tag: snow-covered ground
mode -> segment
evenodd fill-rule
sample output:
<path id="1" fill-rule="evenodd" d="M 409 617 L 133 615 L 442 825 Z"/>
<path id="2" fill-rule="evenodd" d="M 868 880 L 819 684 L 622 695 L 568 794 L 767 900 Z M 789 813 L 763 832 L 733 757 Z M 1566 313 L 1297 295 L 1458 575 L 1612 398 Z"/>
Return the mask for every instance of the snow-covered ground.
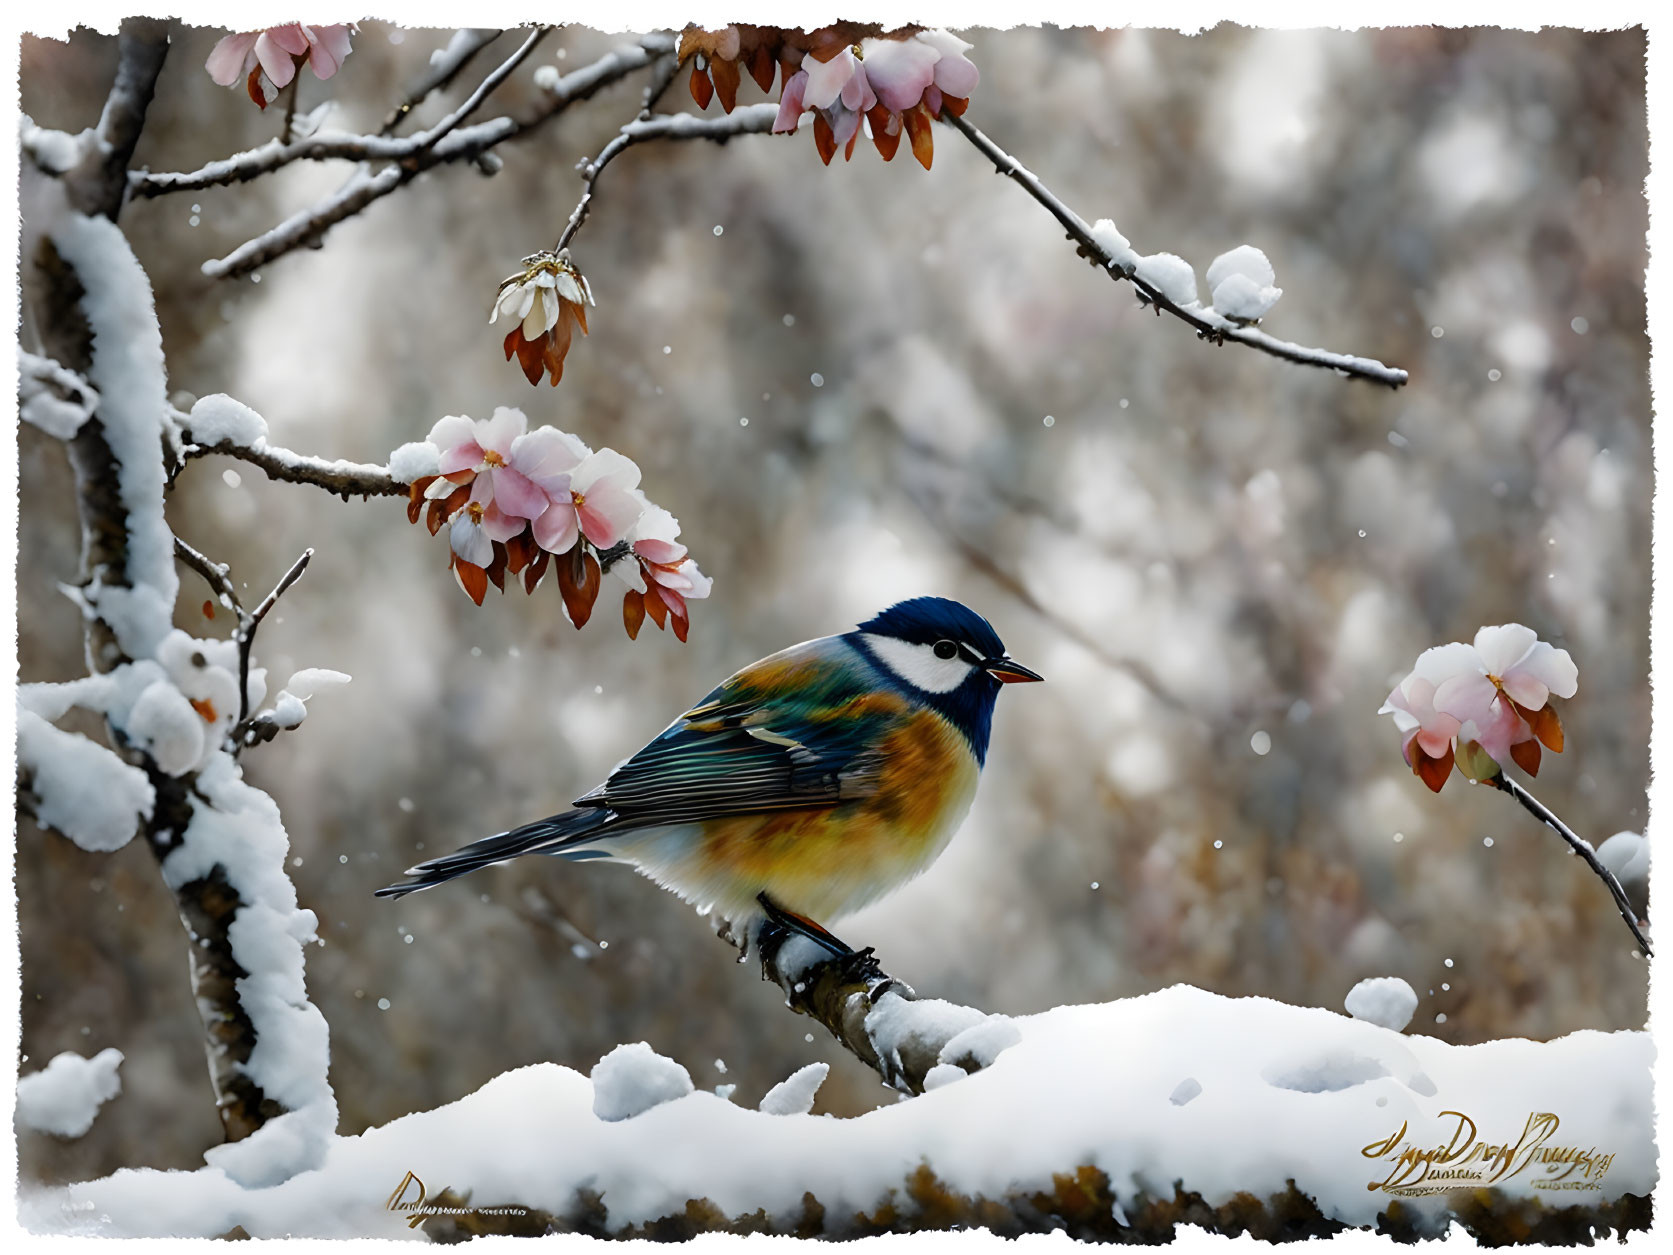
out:
<path id="1" fill-rule="evenodd" d="M 1478 1184 L 1563 1207 L 1650 1193 L 1655 1177 L 1649 1034 L 1583 1032 L 1545 1043 L 1514 1039 L 1461 1048 L 1328 1011 L 1257 999 L 1230 999 L 1182 985 L 1128 1001 L 1062 1008 L 1009 1021 L 1017 1038 L 985 1069 L 963 1077 L 941 1076 L 932 1091 L 849 1120 L 804 1114 L 807 1093 L 754 1110 L 681 1082 L 679 1067 L 642 1050 L 616 1051 L 600 1082 L 552 1063 L 513 1070 L 451 1105 L 332 1142 L 322 1166 L 269 1189 L 243 1189 L 215 1167 L 188 1173 L 130 1169 L 95 1182 L 25 1194 L 20 1219 L 33 1230 L 136 1235 L 216 1235 L 240 1226 L 251 1235 L 422 1237 L 389 1202 L 416 1197 L 411 1172 L 432 1199 L 449 1187 L 476 1207 L 525 1206 L 564 1215 L 584 1189 L 600 1197 L 612 1229 L 681 1212 L 689 1199 L 706 1198 L 727 1215 L 799 1216 L 808 1191 L 832 1214 L 873 1210 L 925 1163 L 949 1188 L 990 1198 L 1051 1185 L 1053 1175 L 1091 1164 L 1108 1175 L 1118 1208 L 1142 1196 L 1173 1196 L 1176 1183 L 1216 1206 L 1242 1190 L 1264 1198 L 1295 1184 L 1331 1219 L 1370 1226 L 1392 1200 L 1444 1224 L 1449 1186 Z"/>

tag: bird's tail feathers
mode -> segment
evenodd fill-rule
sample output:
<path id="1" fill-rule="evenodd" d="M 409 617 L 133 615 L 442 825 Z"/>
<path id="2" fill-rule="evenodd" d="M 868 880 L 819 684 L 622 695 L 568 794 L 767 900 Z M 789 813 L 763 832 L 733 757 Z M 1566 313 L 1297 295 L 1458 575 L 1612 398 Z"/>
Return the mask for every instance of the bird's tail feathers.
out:
<path id="1" fill-rule="evenodd" d="M 419 863 L 405 872 L 413 879 L 377 890 L 376 897 L 396 898 L 439 885 L 479 869 L 529 854 L 545 854 L 574 859 L 609 856 L 604 851 L 580 849 L 597 836 L 617 817 L 606 808 L 572 810 L 534 822 L 503 833 L 475 841 L 450 854 Z"/>

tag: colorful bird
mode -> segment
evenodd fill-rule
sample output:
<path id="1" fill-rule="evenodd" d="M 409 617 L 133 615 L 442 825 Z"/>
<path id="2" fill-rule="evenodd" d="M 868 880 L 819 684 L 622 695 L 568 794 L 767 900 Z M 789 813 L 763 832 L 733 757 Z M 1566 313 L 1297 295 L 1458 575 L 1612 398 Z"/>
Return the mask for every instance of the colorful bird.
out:
<path id="1" fill-rule="evenodd" d="M 407 870 L 412 879 L 377 891 L 393 899 L 525 854 L 625 862 L 686 900 L 739 924 L 765 917 L 844 956 L 852 951 L 817 923 L 853 912 L 920 874 L 937 858 L 968 813 L 988 747 L 994 703 L 1002 684 L 1043 678 L 1008 657 L 987 620 L 956 601 L 922 596 L 895 605 L 850 632 L 809 641 L 763 659 L 733 675 L 565 812 L 483 839 Z"/>

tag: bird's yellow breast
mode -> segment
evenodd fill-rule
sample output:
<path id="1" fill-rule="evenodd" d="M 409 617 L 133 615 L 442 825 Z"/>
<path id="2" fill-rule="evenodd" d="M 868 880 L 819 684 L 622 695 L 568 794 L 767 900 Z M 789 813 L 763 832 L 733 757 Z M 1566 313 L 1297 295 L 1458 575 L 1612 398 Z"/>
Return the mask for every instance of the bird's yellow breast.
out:
<path id="1" fill-rule="evenodd" d="M 822 922 L 859 909 L 920 873 L 934 861 L 969 812 L 980 770 L 964 736 L 938 713 L 920 709 L 904 716 L 876 745 L 880 762 L 874 786 L 865 797 L 824 808 L 729 817 L 703 822 L 675 865 L 643 868 L 671 889 L 734 915 L 755 911 L 755 895 L 764 891 L 780 906 Z"/>

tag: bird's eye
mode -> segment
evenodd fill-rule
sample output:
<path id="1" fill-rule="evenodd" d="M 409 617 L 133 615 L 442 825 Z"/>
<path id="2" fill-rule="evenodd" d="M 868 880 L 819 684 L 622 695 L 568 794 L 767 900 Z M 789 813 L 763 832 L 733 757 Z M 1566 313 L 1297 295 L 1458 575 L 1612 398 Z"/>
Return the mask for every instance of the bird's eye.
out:
<path id="1" fill-rule="evenodd" d="M 958 653 L 958 646 L 951 640 L 942 640 L 935 643 L 933 648 L 936 656 L 944 660 L 952 659 Z"/>

